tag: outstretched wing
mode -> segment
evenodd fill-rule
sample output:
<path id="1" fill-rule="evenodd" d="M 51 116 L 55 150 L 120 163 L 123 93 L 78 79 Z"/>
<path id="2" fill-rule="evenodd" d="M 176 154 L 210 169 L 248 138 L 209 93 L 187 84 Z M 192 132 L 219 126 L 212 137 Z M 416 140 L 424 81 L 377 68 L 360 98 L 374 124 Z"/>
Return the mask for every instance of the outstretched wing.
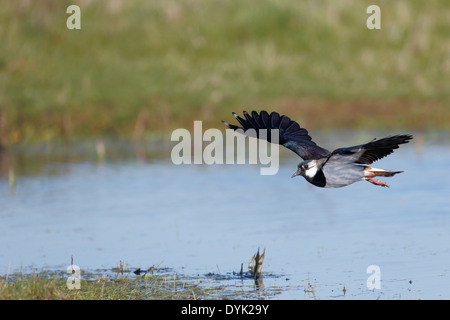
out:
<path id="1" fill-rule="evenodd" d="M 365 164 L 370 164 L 390 154 L 402 144 L 408 143 L 414 137 L 411 135 L 394 135 L 377 140 L 375 139 L 368 143 L 351 147 L 337 149 L 333 151 L 328 160 L 337 160 L 350 163 Z"/>
<path id="2" fill-rule="evenodd" d="M 256 111 L 252 111 L 250 116 L 246 111 L 243 112 L 245 119 L 241 118 L 234 111 L 233 114 L 242 127 L 230 124 L 224 121 L 221 121 L 229 128 L 235 130 L 241 129 L 245 133 L 250 129 L 254 129 L 258 138 L 265 139 L 269 142 L 272 142 L 271 135 L 271 129 L 278 129 L 279 139 L 278 143 L 293 151 L 298 155 L 305 160 L 322 158 L 330 155 L 329 151 L 318 146 L 309 135 L 307 129 L 301 128 L 299 124 L 288 117 L 275 112 L 273 112 L 269 115 L 266 111 L 262 111 L 258 114 Z M 265 130 L 263 136 L 261 136 L 261 130 Z"/>

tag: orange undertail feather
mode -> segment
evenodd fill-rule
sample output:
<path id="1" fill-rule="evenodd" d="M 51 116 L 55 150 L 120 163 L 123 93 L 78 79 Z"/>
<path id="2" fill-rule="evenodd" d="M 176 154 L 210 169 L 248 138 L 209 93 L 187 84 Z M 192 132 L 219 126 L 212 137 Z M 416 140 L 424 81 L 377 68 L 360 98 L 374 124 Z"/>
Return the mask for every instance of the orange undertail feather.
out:
<path id="1" fill-rule="evenodd" d="M 384 182 L 379 180 L 373 179 L 371 179 L 378 176 L 385 177 L 391 177 L 395 175 L 396 174 L 404 172 L 402 171 L 392 171 L 374 168 L 370 167 L 366 167 L 364 170 L 365 176 L 365 180 L 375 185 L 377 185 L 385 187 L 390 187 Z"/>

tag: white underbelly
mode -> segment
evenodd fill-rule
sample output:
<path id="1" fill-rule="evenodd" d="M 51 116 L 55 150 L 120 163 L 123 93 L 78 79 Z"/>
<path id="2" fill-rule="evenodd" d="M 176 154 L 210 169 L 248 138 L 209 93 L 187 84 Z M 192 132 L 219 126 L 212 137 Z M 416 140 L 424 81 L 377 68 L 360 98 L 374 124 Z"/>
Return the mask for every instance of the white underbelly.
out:
<path id="1" fill-rule="evenodd" d="M 364 166 L 345 163 L 347 164 L 326 164 L 322 169 L 324 173 L 326 181 L 325 188 L 337 188 L 346 186 L 358 181 L 362 180 L 364 177 Z"/>

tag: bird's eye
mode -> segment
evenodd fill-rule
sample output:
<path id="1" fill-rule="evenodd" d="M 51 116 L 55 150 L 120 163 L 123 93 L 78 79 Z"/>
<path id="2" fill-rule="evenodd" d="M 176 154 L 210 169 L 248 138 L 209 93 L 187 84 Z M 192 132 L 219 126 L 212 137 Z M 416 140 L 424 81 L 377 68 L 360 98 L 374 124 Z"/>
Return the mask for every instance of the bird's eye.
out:
<path id="1" fill-rule="evenodd" d="M 309 169 L 309 165 L 306 164 L 302 167 L 304 167 L 304 170 L 308 170 Z"/>

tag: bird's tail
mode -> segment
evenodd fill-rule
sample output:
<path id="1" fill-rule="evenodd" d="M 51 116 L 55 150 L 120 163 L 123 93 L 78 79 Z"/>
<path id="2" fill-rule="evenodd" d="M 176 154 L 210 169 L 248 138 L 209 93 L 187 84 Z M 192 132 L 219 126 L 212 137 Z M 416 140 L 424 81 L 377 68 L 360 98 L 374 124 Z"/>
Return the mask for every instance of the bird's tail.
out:
<path id="1" fill-rule="evenodd" d="M 393 171 L 381 169 L 374 168 L 370 167 L 367 167 L 364 169 L 365 177 L 370 178 L 376 177 L 378 176 L 387 177 L 391 177 L 395 175 L 396 174 L 404 172 L 402 171 Z"/>

